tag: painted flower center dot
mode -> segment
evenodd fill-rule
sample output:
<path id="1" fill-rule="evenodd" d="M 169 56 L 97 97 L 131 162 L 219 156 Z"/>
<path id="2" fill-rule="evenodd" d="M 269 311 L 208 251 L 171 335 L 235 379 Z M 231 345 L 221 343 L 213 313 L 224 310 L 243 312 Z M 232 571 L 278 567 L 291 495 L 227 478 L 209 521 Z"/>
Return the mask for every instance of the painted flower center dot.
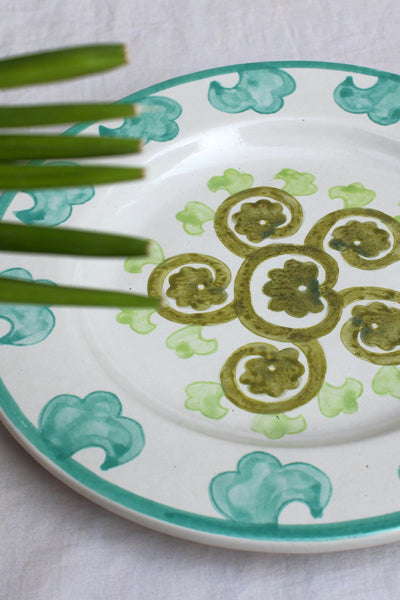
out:
<path id="1" fill-rule="evenodd" d="M 376 330 L 379 326 L 378 323 L 374 322 L 371 324 L 371 328 Z"/>
<path id="2" fill-rule="evenodd" d="M 263 226 L 266 225 L 267 221 L 263 219 L 259 221 L 259 224 Z"/>
<path id="3" fill-rule="evenodd" d="M 272 372 L 276 370 L 276 366 L 272 364 L 270 365 L 268 365 L 268 369 L 271 373 Z"/>
<path id="4" fill-rule="evenodd" d="M 305 285 L 299 285 L 298 287 L 298 291 L 303 292 L 307 291 L 307 286 Z"/>
<path id="5" fill-rule="evenodd" d="M 356 246 L 358 246 L 362 243 L 361 242 L 359 239 L 355 239 L 357 240 L 354 240 L 353 244 Z"/>
<path id="6" fill-rule="evenodd" d="M 203 290 L 205 289 L 205 285 L 203 284 L 198 284 L 197 288 L 199 289 L 197 290 Z"/>

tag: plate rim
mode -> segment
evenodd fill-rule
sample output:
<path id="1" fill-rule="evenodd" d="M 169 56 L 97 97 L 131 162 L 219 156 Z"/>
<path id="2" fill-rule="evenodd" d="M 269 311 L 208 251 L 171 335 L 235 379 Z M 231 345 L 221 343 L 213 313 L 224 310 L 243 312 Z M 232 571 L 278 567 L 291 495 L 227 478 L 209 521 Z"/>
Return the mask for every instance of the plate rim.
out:
<path id="1" fill-rule="evenodd" d="M 212 517 L 174 508 L 138 495 L 106 480 L 71 458 L 62 459 L 56 456 L 34 425 L 24 414 L 0 377 L 0 419 L 19 444 L 53 475 L 82 495 L 124 517 L 131 518 L 124 511 L 136 514 L 132 520 L 154 529 L 172 529 L 165 532 L 181 538 L 234 548 L 263 551 L 281 551 L 278 547 L 285 547 L 284 552 L 331 551 L 386 543 L 400 538 L 400 511 L 369 517 L 329 523 L 300 525 L 262 524 L 245 524 L 217 517 Z M 184 84 L 226 74 L 265 68 L 296 69 L 313 69 L 339 71 L 385 78 L 400 82 L 400 75 L 374 68 L 334 62 L 281 60 L 277 61 L 242 63 L 202 70 L 179 76 L 149 86 L 124 97 L 116 102 L 138 102 L 142 98 Z M 4 215 L 18 191 L 6 191 L 1 195 L 0 222 Z M 75 124 L 61 134 L 70 136 L 79 134 L 94 123 Z M 155 519 L 155 524 L 143 523 L 147 518 Z M 207 535 L 215 539 L 198 539 Z"/>

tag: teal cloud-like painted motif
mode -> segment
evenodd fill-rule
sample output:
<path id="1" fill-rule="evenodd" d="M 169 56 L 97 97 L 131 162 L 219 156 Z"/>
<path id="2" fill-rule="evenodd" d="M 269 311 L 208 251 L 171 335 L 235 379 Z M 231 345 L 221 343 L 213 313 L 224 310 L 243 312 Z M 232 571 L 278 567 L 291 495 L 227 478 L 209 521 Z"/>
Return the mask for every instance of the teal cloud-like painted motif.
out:
<path id="1" fill-rule="evenodd" d="M 271 67 L 257 70 L 238 72 L 239 80 L 237 84 L 231 88 L 227 88 L 218 82 L 214 81 L 210 83 L 208 95 L 209 101 L 213 107 L 224 112 L 231 113 L 240 113 L 250 109 L 263 114 L 269 114 L 278 112 L 283 106 L 284 102 L 284 97 L 294 92 L 296 87 L 295 80 L 286 72 L 278 68 Z"/>
<path id="2" fill-rule="evenodd" d="M 73 395 L 60 395 L 49 401 L 40 414 L 38 427 L 44 439 L 52 445 L 59 457 L 64 458 L 70 457 L 79 450 L 90 447 L 99 447 L 104 449 L 106 457 L 100 469 L 105 470 L 124 464 L 138 456 L 143 449 L 145 441 L 141 425 L 132 419 L 121 416 L 122 406 L 117 396 L 112 393 L 103 391 L 96 391 L 82 399 Z"/>
<path id="3" fill-rule="evenodd" d="M 0 319 L 4 319 L 10 324 L 10 328 L 8 332 L 0 338 L 0 345 L 25 346 L 36 344 L 44 340 L 53 330 L 55 323 L 55 318 L 53 313 L 47 306 L 31 305 L 24 305 L 0 303 Z M 0 276 L 7 277 L 14 279 L 29 281 L 33 281 L 31 273 L 25 269 L 21 268 L 14 268 L 3 271 Z M 39 283 L 44 283 L 50 285 L 56 285 L 48 280 L 35 280 Z"/>
<path id="4" fill-rule="evenodd" d="M 182 108 L 180 104 L 174 100 L 161 96 L 153 96 L 139 100 L 143 111 L 138 117 L 123 120 L 123 124 L 119 127 L 114 129 L 103 126 L 99 126 L 99 132 L 101 136 L 115 137 L 118 136 L 142 139 L 143 143 L 147 143 L 152 140 L 159 142 L 165 142 L 173 139 L 179 134 L 179 127 L 176 121 L 182 113 Z"/>
<path id="5" fill-rule="evenodd" d="M 249 188 L 253 185 L 254 177 L 250 174 L 241 172 L 233 168 L 229 168 L 224 171 L 223 176 L 215 176 L 209 179 L 206 186 L 213 192 L 216 192 L 220 190 L 226 190 L 231 195 Z"/>
<path id="6" fill-rule="evenodd" d="M 25 190 L 23 191 L 33 199 L 34 204 L 31 208 L 14 212 L 15 216 L 22 222 L 26 224 L 35 224 L 49 226 L 56 226 L 66 221 L 71 215 L 74 206 L 86 203 L 94 197 L 95 191 L 93 186 L 84 186 L 73 188 L 64 188 L 48 190 Z M 58 161 L 45 163 L 48 165 L 62 165 L 75 164 L 71 162 L 61 162 Z"/>
<path id="7" fill-rule="evenodd" d="M 178 330 L 169 336 L 167 337 L 166 343 L 167 347 L 174 350 L 177 356 L 181 358 L 189 358 L 196 354 L 199 355 L 208 355 L 217 351 L 218 344 L 216 339 L 207 340 L 202 335 L 202 326 L 196 325 L 191 325 Z"/>
<path id="8" fill-rule="evenodd" d="M 159 243 L 151 239 L 149 246 L 148 254 L 144 257 L 130 257 L 125 260 L 124 267 L 125 271 L 130 273 L 135 274 L 141 273 L 144 266 L 147 265 L 157 265 L 163 261 L 165 257 L 162 249 Z"/>
<path id="9" fill-rule="evenodd" d="M 312 174 L 304 172 L 299 172 L 293 169 L 287 168 L 280 170 L 273 178 L 282 180 L 286 183 L 282 189 L 292 195 L 299 196 L 312 195 L 318 191 L 318 187 L 314 182 L 315 178 Z"/>
<path id="10" fill-rule="evenodd" d="M 270 439 L 281 439 L 284 435 L 291 434 L 297 434 L 306 430 L 307 424 L 302 414 L 295 417 L 289 417 L 284 413 L 279 414 L 258 414 L 252 419 L 251 430 L 257 433 L 261 433 Z"/>
<path id="11" fill-rule="evenodd" d="M 218 420 L 226 416 L 229 411 L 229 409 L 221 405 L 220 401 L 224 395 L 221 384 L 214 382 L 206 382 L 195 382 L 188 385 L 185 389 L 187 396 L 185 403 L 186 408 L 193 411 L 198 411 L 204 416 L 211 419 Z"/>
<path id="12" fill-rule="evenodd" d="M 157 311 L 152 308 L 141 308 L 137 309 L 133 308 L 126 308 L 121 310 L 121 312 L 117 314 L 116 319 L 119 324 L 127 324 L 135 332 L 143 335 L 150 333 L 157 327 L 151 320 L 152 315 Z"/>
<path id="13" fill-rule="evenodd" d="M 332 491 L 330 479 L 319 469 L 307 463 L 293 463 L 284 465 L 275 457 L 269 453 L 259 452 L 253 452 L 241 458 L 235 471 L 218 474 L 210 483 L 210 494 L 212 502 L 216 509 L 226 517 L 238 522 L 258 524 L 277 524 L 280 513 L 287 504 L 298 501 L 305 503 L 309 508 L 311 514 L 315 519 L 321 516 L 330 499 Z"/>
<path id="14" fill-rule="evenodd" d="M 201 235 L 204 231 L 203 224 L 214 219 L 215 214 L 213 210 L 204 204 L 196 201 L 191 201 L 186 203 L 184 210 L 177 213 L 175 218 L 182 223 L 184 231 L 190 235 Z"/>
<path id="15" fill-rule="evenodd" d="M 400 82 L 386 77 L 379 77 L 376 83 L 372 86 L 368 88 L 359 88 L 354 83 L 353 77 L 349 76 L 341 83 L 337 87 L 334 92 L 334 99 L 338 106 L 347 112 L 359 114 L 367 114 L 370 119 L 377 124 L 386 126 L 396 123 L 400 120 Z"/>

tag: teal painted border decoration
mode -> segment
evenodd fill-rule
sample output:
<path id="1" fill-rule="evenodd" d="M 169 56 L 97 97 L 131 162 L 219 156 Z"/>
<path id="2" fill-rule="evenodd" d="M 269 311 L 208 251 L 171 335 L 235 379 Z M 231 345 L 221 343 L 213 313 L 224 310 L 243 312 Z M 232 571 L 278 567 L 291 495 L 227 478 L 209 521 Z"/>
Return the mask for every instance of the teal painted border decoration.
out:
<path id="1" fill-rule="evenodd" d="M 342 63 L 335 63 L 319 61 L 271 61 L 269 62 L 246 63 L 214 68 L 176 77 L 148 87 L 127 96 L 116 103 L 123 103 L 140 102 L 141 99 L 158 92 L 187 83 L 225 74 L 229 74 L 234 72 L 239 73 L 245 71 L 258 70 L 264 68 L 277 68 L 288 69 L 293 68 L 306 69 L 316 69 L 348 72 L 380 77 L 384 76 L 387 79 L 400 82 L 400 76 L 392 73 L 371 68 Z M 5 191 L 0 197 L 0 221 L 4 215 L 17 192 L 18 191 Z M 96 122 L 89 122 L 74 125 L 61 134 L 67 136 L 77 135 Z"/>
<path id="2" fill-rule="evenodd" d="M 211 534 L 244 539 L 284 542 L 317 542 L 348 539 L 361 536 L 374 535 L 400 530 L 400 511 L 380 516 L 335 523 L 303 525 L 256 525 L 233 522 L 223 519 L 203 516 L 169 507 L 137 495 L 104 480 L 72 459 L 61 459 L 54 455 L 54 451 L 44 440 L 37 429 L 25 416 L 0 378 L 0 403 L 2 416 L 20 443 L 29 451 L 24 441 L 28 441 L 42 457 L 50 461 L 54 467 L 54 475 L 57 468 L 76 481 L 81 493 L 85 496 L 85 489 L 103 498 L 134 511 L 172 525 Z M 259 69 L 265 67 L 321 69 L 362 74 L 376 77 L 383 76 L 400 83 L 400 75 L 390 73 L 369 68 L 337 63 L 305 61 L 278 61 L 272 62 L 241 64 L 207 70 L 171 79 L 144 89 L 124 98 L 119 102 L 140 102 L 140 99 L 175 86 L 207 78 L 240 71 Z M 0 208 L 0 221 L 17 193 L 9 191 L 2 194 Z M 77 124 L 68 129 L 63 135 L 76 135 L 94 123 Z"/>
<path id="3" fill-rule="evenodd" d="M 173 508 L 142 497 L 106 481 L 71 458 L 61 459 L 53 448 L 45 441 L 36 427 L 26 418 L 5 386 L 4 382 L 0 378 L 0 402 L 4 416 L 18 432 L 16 437 L 23 446 L 26 439 L 44 457 L 51 461 L 56 467 L 71 477 L 81 486 L 110 501 L 139 513 L 176 526 L 213 534 L 255 540 L 306 542 L 336 540 L 381 533 L 400 528 L 400 511 L 381 516 L 349 521 L 314 525 L 282 525 L 270 524 L 264 525 L 233 522 L 225 519 L 203 516 Z M 83 488 L 80 493 L 84 494 Z"/>

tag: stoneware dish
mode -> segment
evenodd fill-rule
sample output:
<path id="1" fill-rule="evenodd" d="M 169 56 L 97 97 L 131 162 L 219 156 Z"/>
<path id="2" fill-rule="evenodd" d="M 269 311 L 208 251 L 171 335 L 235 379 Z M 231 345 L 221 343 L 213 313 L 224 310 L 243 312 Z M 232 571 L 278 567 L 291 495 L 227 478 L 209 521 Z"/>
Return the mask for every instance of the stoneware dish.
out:
<path id="1" fill-rule="evenodd" d="M 141 137 L 145 145 L 140 160 L 148 172 L 144 182 L 105 187 L 2 194 L 1 219 L 32 224 L 75 227 L 138 235 L 152 239 L 150 255 L 144 259 L 102 260 L 3 255 L 1 271 L 13 277 L 161 295 L 164 301 L 158 313 L 151 310 L 77 309 L 0 305 L 2 357 L 0 391 L 1 418 L 20 443 L 45 467 L 72 488 L 115 513 L 146 526 L 190 540 L 232 548 L 276 552 L 318 552 L 361 547 L 400 539 L 400 286 L 400 76 L 341 64 L 283 62 L 237 65 L 189 75 L 148 88 L 123 100 L 138 102 L 143 108 L 136 119 L 71 128 L 66 135 L 92 133 Z"/>

